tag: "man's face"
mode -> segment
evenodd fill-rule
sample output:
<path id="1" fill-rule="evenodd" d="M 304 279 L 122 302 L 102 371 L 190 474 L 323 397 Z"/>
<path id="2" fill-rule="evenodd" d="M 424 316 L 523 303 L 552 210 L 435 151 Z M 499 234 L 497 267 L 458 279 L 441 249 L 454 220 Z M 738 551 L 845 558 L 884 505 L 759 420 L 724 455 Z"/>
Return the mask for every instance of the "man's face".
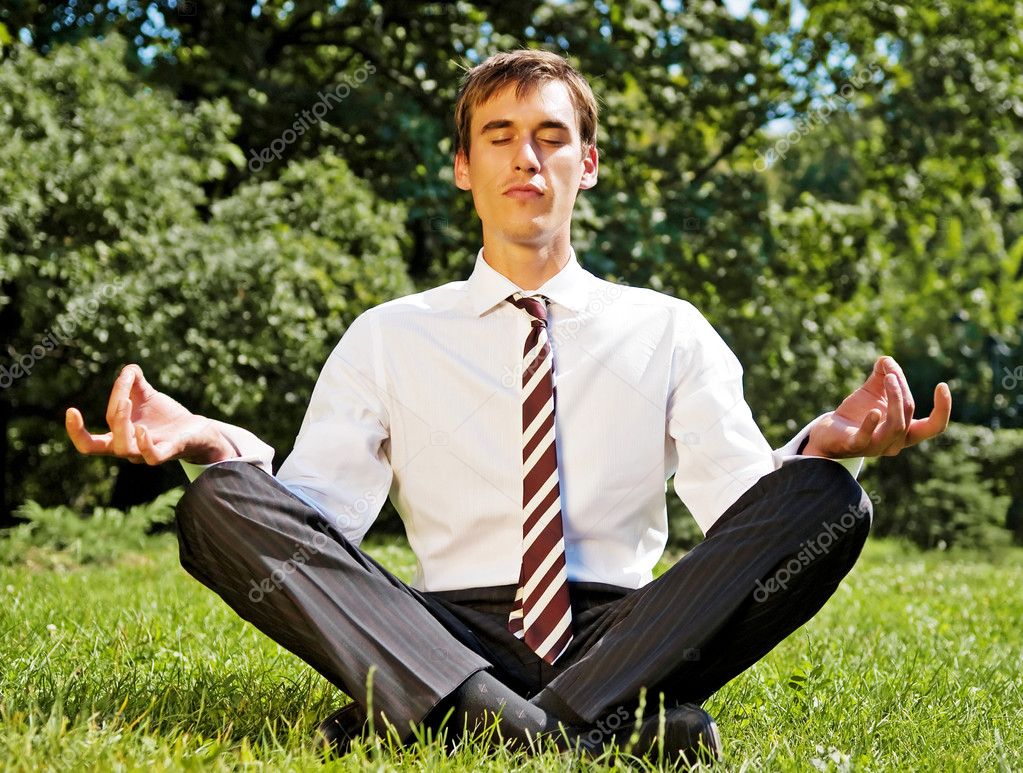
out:
<path id="1" fill-rule="evenodd" d="M 455 179 L 459 189 L 472 191 L 475 207 L 483 225 L 485 236 L 519 244 L 543 246 L 552 242 L 561 231 L 569 229 L 576 196 L 579 190 L 592 187 L 597 181 L 597 150 L 593 148 L 583 155 L 576 114 L 568 88 L 561 81 L 549 81 L 519 99 L 512 84 L 499 91 L 489 100 L 476 108 L 471 121 L 469 158 L 460 153 L 455 160 Z"/>

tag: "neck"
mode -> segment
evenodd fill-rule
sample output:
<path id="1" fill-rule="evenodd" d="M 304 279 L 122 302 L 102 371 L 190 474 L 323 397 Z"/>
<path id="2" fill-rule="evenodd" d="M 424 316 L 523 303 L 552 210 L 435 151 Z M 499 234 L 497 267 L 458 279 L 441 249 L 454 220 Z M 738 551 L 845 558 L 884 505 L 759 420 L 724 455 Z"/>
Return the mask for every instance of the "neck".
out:
<path id="1" fill-rule="evenodd" d="M 536 290 L 568 264 L 571 254 L 567 233 L 565 238 L 542 246 L 536 246 L 503 241 L 487 240 L 484 234 L 484 259 L 490 266 L 513 282 L 523 290 Z"/>

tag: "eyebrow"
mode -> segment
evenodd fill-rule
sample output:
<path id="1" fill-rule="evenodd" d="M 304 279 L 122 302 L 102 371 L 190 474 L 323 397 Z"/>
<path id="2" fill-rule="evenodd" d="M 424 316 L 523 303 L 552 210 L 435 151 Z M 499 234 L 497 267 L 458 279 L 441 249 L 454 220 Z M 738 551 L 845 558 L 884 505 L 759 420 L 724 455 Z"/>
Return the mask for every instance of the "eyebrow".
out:
<path id="1" fill-rule="evenodd" d="M 489 131 L 510 128 L 514 123 L 508 119 L 497 119 L 488 122 L 480 129 L 480 134 L 484 134 Z M 563 122 L 555 120 L 547 120 L 540 122 L 537 128 L 541 130 L 546 129 L 553 129 L 566 131 L 570 131 L 569 126 Z"/>

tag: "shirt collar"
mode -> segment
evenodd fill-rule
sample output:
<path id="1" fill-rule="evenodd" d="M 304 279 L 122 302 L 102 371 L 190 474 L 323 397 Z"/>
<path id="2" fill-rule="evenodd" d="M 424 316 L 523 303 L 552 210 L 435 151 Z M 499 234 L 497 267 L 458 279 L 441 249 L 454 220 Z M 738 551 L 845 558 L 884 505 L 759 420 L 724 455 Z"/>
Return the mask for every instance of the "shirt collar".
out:
<path id="1" fill-rule="evenodd" d="M 519 292 L 526 296 L 543 294 L 553 302 L 577 312 L 583 311 L 587 306 L 589 294 L 588 280 L 591 275 L 578 262 L 574 249 L 570 247 L 569 261 L 558 273 L 549 279 L 538 290 L 524 291 L 508 278 L 491 267 L 483 258 L 483 247 L 478 252 L 474 268 L 466 284 L 472 310 L 476 316 L 481 316 L 514 293 Z"/>

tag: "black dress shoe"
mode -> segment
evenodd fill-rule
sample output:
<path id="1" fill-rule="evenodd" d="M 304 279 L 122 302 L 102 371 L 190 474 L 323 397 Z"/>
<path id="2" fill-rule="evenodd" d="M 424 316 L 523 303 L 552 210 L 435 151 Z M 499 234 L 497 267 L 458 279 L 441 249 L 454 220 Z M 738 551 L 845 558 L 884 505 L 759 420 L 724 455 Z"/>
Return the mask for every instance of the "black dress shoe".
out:
<path id="1" fill-rule="evenodd" d="M 347 704 L 324 720 L 318 725 L 318 738 L 319 742 L 329 747 L 334 755 L 342 756 L 348 753 L 352 743 L 355 739 L 365 737 L 368 733 L 368 722 L 365 713 L 360 705 L 354 701 Z"/>
<path id="2" fill-rule="evenodd" d="M 657 714 L 644 720 L 640 726 L 637 740 L 626 748 L 626 752 L 654 759 L 662 758 L 666 764 L 682 761 L 691 766 L 700 763 L 708 766 L 723 759 L 722 743 L 717 724 L 708 712 L 695 704 L 685 703 L 665 710 L 663 738 L 659 738 L 660 718 Z"/>

